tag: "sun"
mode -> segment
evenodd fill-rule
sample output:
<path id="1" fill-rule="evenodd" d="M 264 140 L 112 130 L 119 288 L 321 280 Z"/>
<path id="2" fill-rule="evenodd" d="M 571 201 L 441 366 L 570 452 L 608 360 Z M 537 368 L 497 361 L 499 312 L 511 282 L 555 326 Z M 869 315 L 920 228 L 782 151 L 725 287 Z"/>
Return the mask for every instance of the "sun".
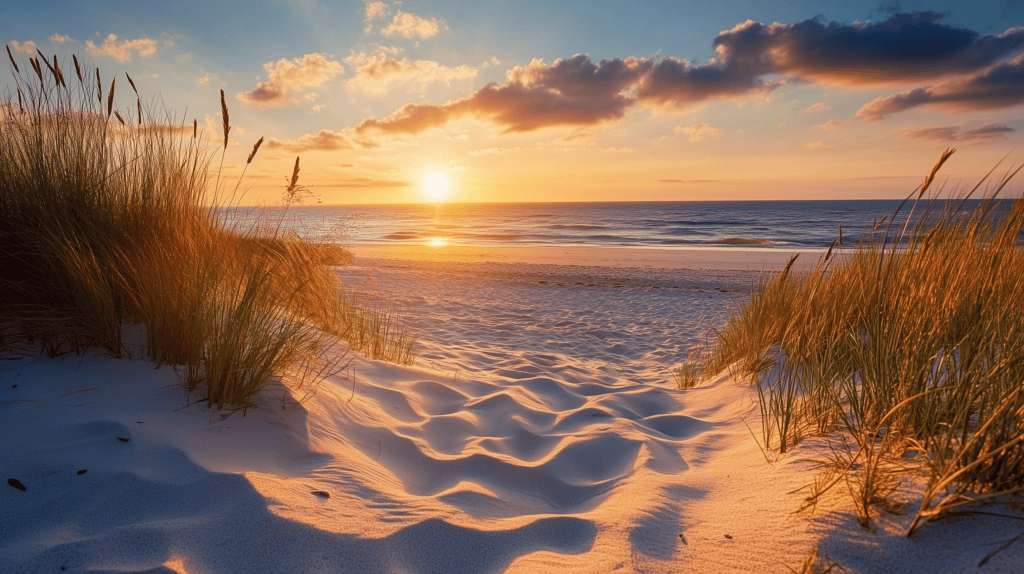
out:
<path id="1" fill-rule="evenodd" d="M 424 177 L 422 181 L 422 188 L 427 197 L 432 201 L 437 202 L 444 201 L 448 196 L 451 189 L 451 182 L 447 175 L 441 172 L 431 172 Z"/>

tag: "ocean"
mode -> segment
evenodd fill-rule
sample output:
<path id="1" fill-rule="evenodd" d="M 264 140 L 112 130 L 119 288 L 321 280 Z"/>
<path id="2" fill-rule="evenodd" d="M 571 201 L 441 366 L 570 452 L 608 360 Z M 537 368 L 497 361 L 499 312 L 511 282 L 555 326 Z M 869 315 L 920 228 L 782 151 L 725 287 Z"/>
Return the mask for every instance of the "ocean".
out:
<path id="1" fill-rule="evenodd" d="M 244 227 L 258 221 L 313 239 L 352 244 L 408 244 L 490 246 L 589 246 L 685 249 L 699 248 L 825 249 L 842 232 L 847 245 L 863 237 L 880 221 L 880 234 L 901 205 L 901 200 L 844 200 L 840 201 L 619 202 L 586 203 L 434 204 L 333 206 L 297 206 L 232 211 L 231 220 Z M 959 201 L 935 201 L 933 211 L 945 206 L 966 212 L 979 205 L 979 200 Z M 896 216 L 892 234 L 896 235 L 909 214 L 913 202 L 908 202 Z M 1006 201 L 994 210 L 996 218 L 1010 207 Z M 914 219 L 926 211 L 923 204 L 915 208 Z"/>

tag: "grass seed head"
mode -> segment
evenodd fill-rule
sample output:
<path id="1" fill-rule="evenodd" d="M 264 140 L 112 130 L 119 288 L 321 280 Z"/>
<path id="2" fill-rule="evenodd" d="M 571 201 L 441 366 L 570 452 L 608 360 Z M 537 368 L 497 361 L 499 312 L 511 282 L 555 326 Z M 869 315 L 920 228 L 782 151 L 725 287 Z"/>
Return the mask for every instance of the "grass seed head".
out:
<path id="1" fill-rule="evenodd" d="M 63 87 L 66 87 L 63 74 L 59 66 L 59 63 L 56 54 L 54 56 L 53 68 L 57 82 Z"/>
<path id="2" fill-rule="evenodd" d="M 941 167 L 956 150 L 953 148 L 947 148 L 940 157 L 940 158 L 926 177 L 923 183 L 918 198 L 922 197 L 931 184 L 936 174 Z"/>
<path id="3" fill-rule="evenodd" d="M 9 46 L 5 45 L 6 50 L 10 60 L 16 72 L 16 73 L 20 74 L 20 70 L 10 50 Z"/>
<path id="4" fill-rule="evenodd" d="M 222 118 L 224 138 L 224 148 L 226 149 L 229 140 L 228 135 L 230 130 L 229 115 L 225 97 L 224 90 L 220 90 L 220 97 L 222 112 Z"/>
<path id="5" fill-rule="evenodd" d="M 50 71 L 52 75 L 56 78 L 56 73 L 53 67 L 49 62 L 47 58 L 41 51 L 37 49 L 37 53 L 39 54 L 40 58 Z"/>
<path id="6" fill-rule="evenodd" d="M 42 71 L 41 73 L 41 68 L 38 62 L 35 58 L 30 58 L 30 62 L 39 79 L 41 83 L 44 81 Z"/>
<path id="7" fill-rule="evenodd" d="M 259 148 L 263 142 L 265 138 L 261 137 L 254 146 L 252 151 L 248 157 L 246 164 L 250 164 L 254 158 Z"/>
<path id="8" fill-rule="evenodd" d="M 116 76 L 112 81 L 108 96 L 107 103 L 107 118 L 109 118 L 113 109 L 112 107 L 114 94 L 115 92 Z"/>
<path id="9" fill-rule="evenodd" d="M 299 163 L 300 157 L 297 157 L 293 170 L 289 185 L 286 191 L 286 195 L 289 200 L 294 196 L 296 189 L 299 173 Z"/>

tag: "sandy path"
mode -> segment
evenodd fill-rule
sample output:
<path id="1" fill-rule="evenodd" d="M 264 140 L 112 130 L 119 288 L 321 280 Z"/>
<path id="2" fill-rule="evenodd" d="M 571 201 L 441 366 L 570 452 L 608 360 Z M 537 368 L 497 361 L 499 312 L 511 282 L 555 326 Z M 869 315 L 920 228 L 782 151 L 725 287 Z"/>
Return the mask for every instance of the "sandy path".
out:
<path id="1" fill-rule="evenodd" d="M 996 544 L 1018 533 L 1019 522 L 976 516 L 932 526 L 910 541 L 900 536 L 909 516 L 883 518 L 876 532 L 861 531 L 846 511 L 806 519 L 792 514 L 814 472 L 805 457 L 821 456 L 822 448 L 807 444 L 794 454 L 768 463 L 747 427 L 759 428 L 752 387 L 723 375 L 687 392 L 675 389 L 670 371 L 735 300 L 744 298 L 761 265 L 730 262 L 725 269 L 572 263 L 527 264 L 488 256 L 484 262 L 358 257 L 356 265 L 336 271 L 349 287 L 390 293 L 419 334 L 418 363 L 408 368 L 355 357 L 347 372 L 323 381 L 310 399 L 298 406 L 281 387 L 273 388 L 259 409 L 226 418 L 184 401 L 172 369 L 94 355 L 79 359 L 4 361 L 0 369 L 0 479 L 17 478 L 26 490 L 0 484 L 0 572 L 439 572 L 785 572 L 817 546 L 854 572 L 1021 572 L 1024 544 L 998 556 L 981 571 L 974 566 Z"/>

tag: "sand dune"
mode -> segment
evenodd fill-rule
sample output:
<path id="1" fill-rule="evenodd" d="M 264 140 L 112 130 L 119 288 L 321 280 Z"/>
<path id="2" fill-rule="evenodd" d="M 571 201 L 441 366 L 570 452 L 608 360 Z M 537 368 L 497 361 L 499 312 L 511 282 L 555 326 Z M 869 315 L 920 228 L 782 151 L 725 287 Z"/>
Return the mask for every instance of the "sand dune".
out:
<path id="1" fill-rule="evenodd" d="M 1020 530 L 1020 523 L 984 516 L 931 526 L 909 541 L 899 534 L 909 516 L 883 518 L 876 533 L 862 531 L 841 505 L 811 517 L 793 515 L 815 470 L 805 458 L 823 454 L 815 444 L 768 462 L 751 435 L 759 424 L 751 386 L 723 375 L 694 390 L 676 390 L 669 371 L 755 279 L 753 268 L 719 269 L 598 266 L 359 258 L 355 266 L 337 271 L 347 284 L 395 294 L 421 338 L 416 366 L 402 367 L 355 357 L 345 372 L 324 381 L 302 405 L 282 387 L 273 388 L 259 408 L 224 418 L 200 405 L 187 406 L 173 370 L 144 362 L 100 357 L 4 361 L 0 373 L 0 479 L 16 478 L 26 490 L 0 484 L 0 572 L 305 572 L 785 572 L 816 547 L 854 572 L 1021 572 L 1024 551 L 1019 543 L 977 570 L 979 559 Z"/>

